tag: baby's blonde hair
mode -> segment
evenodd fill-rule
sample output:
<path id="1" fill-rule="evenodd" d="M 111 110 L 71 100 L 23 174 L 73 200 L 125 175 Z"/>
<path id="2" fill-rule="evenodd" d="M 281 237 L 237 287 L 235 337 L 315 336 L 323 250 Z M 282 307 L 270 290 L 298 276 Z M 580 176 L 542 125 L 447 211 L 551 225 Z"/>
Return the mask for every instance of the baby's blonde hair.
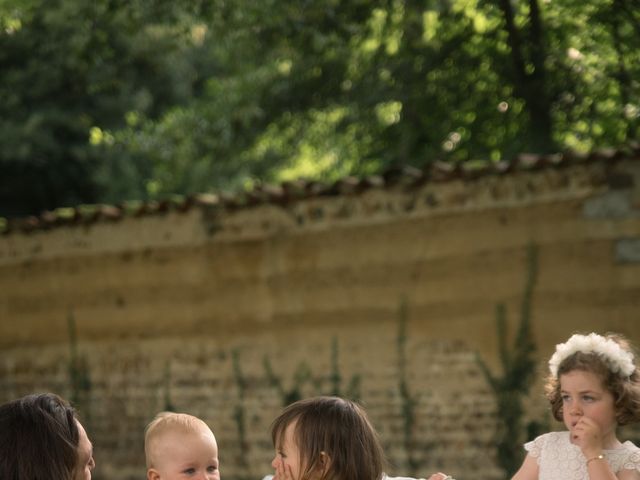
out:
<path id="1" fill-rule="evenodd" d="M 174 432 L 193 433 L 201 431 L 204 429 L 210 431 L 209 426 L 202 420 L 192 415 L 182 413 L 166 412 L 160 412 L 154 418 L 145 428 L 144 444 L 145 452 L 146 465 L 148 469 L 156 466 L 157 460 L 155 457 L 155 448 L 160 438 L 168 432 Z"/>

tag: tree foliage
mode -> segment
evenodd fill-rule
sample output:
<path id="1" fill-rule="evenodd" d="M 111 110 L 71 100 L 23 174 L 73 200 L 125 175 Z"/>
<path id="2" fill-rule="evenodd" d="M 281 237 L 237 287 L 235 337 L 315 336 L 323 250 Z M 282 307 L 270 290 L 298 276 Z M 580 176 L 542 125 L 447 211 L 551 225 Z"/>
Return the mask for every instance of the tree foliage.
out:
<path id="1" fill-rule="evenodd" d="M 192 2 L 98 0 L 86 4 L 75 0 L 2 0 L 0 7 L 0 170 L 0 215 L 18 215 L 78 202 L 117 202 L 127 199 L 149 199 L 177 193 L 237 188 L 302 176 L 330 180 L 342 175 L 371 173 L 397 163 L 420 165 L 436 159 L 455 161 L 506 159 L 522 151 L 542 152 L 619 145 L 638 136 L 640 112 L 640 13 L 634 0 L 434 0 L 338 1 L 248 0 Z"/>

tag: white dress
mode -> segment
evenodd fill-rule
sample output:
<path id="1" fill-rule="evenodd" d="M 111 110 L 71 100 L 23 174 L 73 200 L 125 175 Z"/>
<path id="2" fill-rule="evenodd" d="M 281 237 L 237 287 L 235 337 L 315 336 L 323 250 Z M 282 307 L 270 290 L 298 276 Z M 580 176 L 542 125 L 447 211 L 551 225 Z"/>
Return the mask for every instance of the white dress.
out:
<path id="1" fill-rule="evenodd" d="M 562 432 L 553 432 L 542 435 L 524 445 L 529 454 L 537 459 L 539 470 L 538 480 L 589 480 L 586 464 L 586 460 L 579 447 L 571 443 L 568 430 Z M 640 470 L 640 449 L 628 440 L 620 448 L 602 451 L 614 474 L 622 470 Z"/>

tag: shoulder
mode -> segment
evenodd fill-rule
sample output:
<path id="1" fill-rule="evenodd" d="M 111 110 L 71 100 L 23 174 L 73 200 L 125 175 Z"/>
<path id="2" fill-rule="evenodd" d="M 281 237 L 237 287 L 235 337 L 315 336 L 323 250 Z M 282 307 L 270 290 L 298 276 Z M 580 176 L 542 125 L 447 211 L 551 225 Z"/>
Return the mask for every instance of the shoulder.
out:
<path id="1" fill-rule="evenodd" d="M 640 449 L 631 442 L 627 441 L 621 446 L 623 447 L 613 450 L 605 451 L 605 454 L 612 468 L 617 474 L 618 478 L 622 480 L 640 480 Z"/>
<path id="2" fill-rule="evenodd" d="M 524 448 L 528 452 L 534 457 L 538 457 L 542 451 L 551 448 L 556 449 L 560 446 L 568 443 L 568 432 L 564 431 L 562 432 L 551 432 L 541 435 L 529 442 L 525 443 Z"/>
<path id="3" fill-rule="evenodd" d="M 568 438 L 568 431 L 552 431 L 554 432 L 549 432 L 541 435 L 535 438 L 532 442 L 547 442 L 566 441 Z"/>
<path id="4" fill-rule="evenodd" d="M 623 444 L 623 448 L 625 452 L 624 464 L 622 466 L 623 469 L 627 469 L 636 470 L 636 473 L 640 472 L 640 448 L 631 442 L 629 440 Z"/>
<path id="5" fill-rule="evenodd" d="M 640 451 L 640 447 L 636 446 L 633 442 L 629 441 L 627 441 L 622 444 L 622 448 L 630 452 L 636 452 Z"/>

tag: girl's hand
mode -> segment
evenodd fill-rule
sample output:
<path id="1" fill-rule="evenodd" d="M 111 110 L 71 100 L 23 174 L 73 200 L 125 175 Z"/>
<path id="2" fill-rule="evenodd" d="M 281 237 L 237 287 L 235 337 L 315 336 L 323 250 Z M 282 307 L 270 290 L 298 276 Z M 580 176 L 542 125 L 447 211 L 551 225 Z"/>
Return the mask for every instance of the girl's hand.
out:
<path id="1" fill-rule="evenodd" d="M 291 466 L 287 465 L 283 462 L 278 462 L 273 480 L 295 480 L 292 473 Z"/>
<path id="2" fill-rule="evenodd" d="M 444 473 L 440 472 L 437 473 L 432 475 L 431 475 L 428 480 L 453 480 L 452 477 Z"/>
<path id="3" fill-rule="evenodd" d="M 600 455 L 603 449 L 603 438 L 601 428 L 596 422 L 589 418 L 583 416 L 572 429 L 570 432 L 571 438 L 571 442 L 578 446 L 586 458 L 591 458 Z"/>

